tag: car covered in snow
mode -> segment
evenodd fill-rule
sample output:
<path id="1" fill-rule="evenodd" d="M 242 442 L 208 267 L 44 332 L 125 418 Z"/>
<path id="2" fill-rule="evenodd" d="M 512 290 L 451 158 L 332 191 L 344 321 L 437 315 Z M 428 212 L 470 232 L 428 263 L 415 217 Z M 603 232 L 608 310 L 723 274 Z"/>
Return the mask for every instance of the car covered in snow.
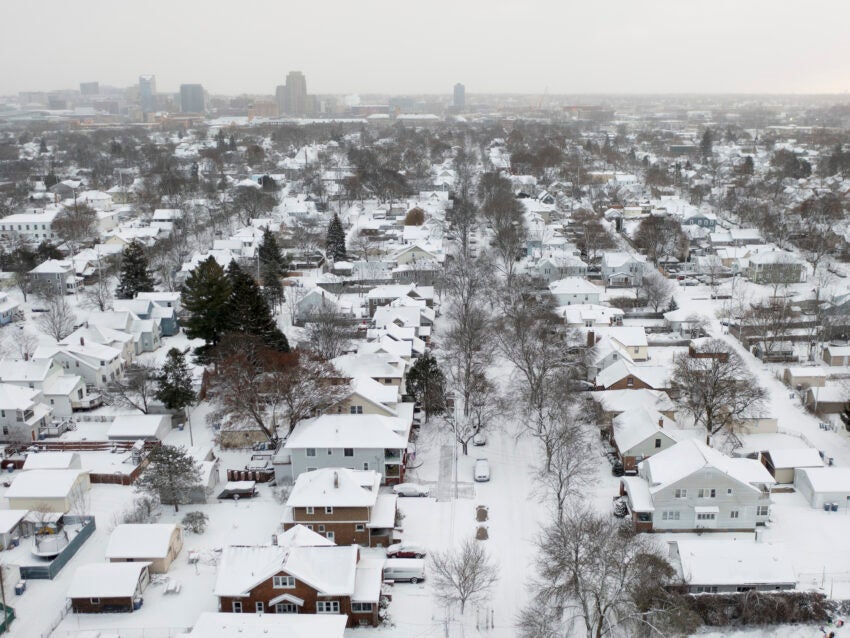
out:
<path id="1" fill-rule="evenodd" d="M 474 446 L 482 446 L 486 445 L 487 440 L 484 432 L 478 431 L 473 437 L 472 441 Z"/>
<path id="2" fill-rule="evenodd" d="M 396 495 L 404 497 L 426 497 L 430 495 L 430 487 L 414 483 L 401 483 L 393 486 L 392 490 Z"/>
<path id="3" fill-rule="evenodd" d="M 490 468 L 488 460 L 485 458 L 478 458 L 475 462 L 473 470 L 473 477 L 476 482 L 486 482 L 490 480 Z"/>
<path id="4" fill-rule="evenodd" d="M 427 554 L 427 550 L 420 544 L 412 542 L 403 542 L 391 545 L 387 547 L 386 554 L 388 558 L 424 558 Z"/>

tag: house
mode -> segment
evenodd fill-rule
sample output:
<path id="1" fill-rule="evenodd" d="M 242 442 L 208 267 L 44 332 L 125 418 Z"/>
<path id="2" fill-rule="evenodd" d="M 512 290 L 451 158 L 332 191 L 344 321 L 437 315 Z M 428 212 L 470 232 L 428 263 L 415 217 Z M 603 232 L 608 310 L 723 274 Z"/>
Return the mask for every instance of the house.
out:
<path id="1" fill-rule="evenodd" d="M 36 441 L 51 422 L 52 416 L 52 409 L 46 404 L 40 391 L 6 383 L 0 383 L 0 442 L 11 442 L 18 443 Z"/>
<path id="2" fill-rule="evenodd" d="M 750 256 L 747 276 L 753 283 L 764 284 L 774 284 L 799 283 L 805 280 L 806 270 L 805 265 L 790 253 L 782 251 L 763 251 Z"/>
<path id="3" fill-rule="evenodd" d="M 350 304 L 345 302 L 339 297 L 319 287 L 308 290 L 304 295 L 296 304 L 296 325 L 302 325 L 310 320 L 310 317 L 315 313 L 321 310 L 331 310 L 345 317 L 354 317 L 354 313 Z"/>
<path id="4" fill-rule="evenodd" d="M 53 222 L 60 212 L 61 208 L 52 207 L 44 209 L 31 209 L 24 213 L 8 215 L 0 220 L 0 234 L 6 237 L 17 235 L 26 241 L 34 244 L 38 244 L 45 240 L 55 239 L 56 235 L 52 228 Z"/>
<path id="5" fill-rule="evenodd" d="M 72 609 L 76 613 L 96 613 L 133 612 L 150 580 L 148 564 L 143 562 L 131 563 L 93 563 L 80 566 L 75 572 L 67 593 Z"/>
<path id="6" fill-rule="evenodd" d="M 402 416 L 400 412 L 406 413 L 406 405 L 399 405 L 400 395 L 397 387 L 393 385 L 384 385 L 369 377 L 356 377 L 349 382 L 351 393 L 335 404 L 327 408 L 324 412 L 328 414 L 374 414 L 393 417 Z M 412 420 L 412 410 L 413 406 L 411 403 L 409 416 Z"/>
<path id="7" fill-rule="evenodd" d="M 177 524 L 171 523 L 149 524 L 121 524 L 116 527 L 110 536 L 105 555 L 111 563 L 132 562 L 143 562 L 148 563 L 150 573 L 166 573 L 170 566 L 182 549 L 183 541 L 181 528 Z"/>
<path id="8" fill-rule="evenodd" d="M 842 344 L 829 344 L 822 349 L 822 358 L 825 364 L 829 366 L 846 366 L 850 365 L 850 345 Z"/>
<path id="9" fill-rule="evenodd" d="M 380 560 L 364 560 L 360 566 L 359 548 L 355 546 L 287 546 L 226 546 L 220 558 L 214 592 L 219 601 L 219 609 L 224 612 L 242 613 L 307 614 L 341 614 L 347 617 L 347 627 L 362 625 L 378 626 L 379 621 L 378 609 L 381 595 L 382 572 Z"/>
<path id="10" fill-rule="evenodd" d="M 618 308 L 592 304 L 577 304 L 573 305 L 557 307 L 556 314 L 563 318 L 565 326 L 569 328 L 586 328 L 622 325 L 624 311 Z"/>
<path id="11" fill-rule="evenodd" d="M 95 408 L 102 403 L 102 397 L 96 393 L 90 393 L 82 377 L 75 374 L 66 374 L 62 366 L 50 359 L 40 360 L 0 360 L 0 381 L 20 387 L 40 390 L 44 401 L 53 411 L 53 417 L 66 418 L 71 417 L 74 410 Z"/>
<path id="12" fill-rule="evenodd" d="M 165 414 L 131 414 L 116 416 L 107 432 L 107 438 L 111 441 L 162 441 L 172 431 L 171 415 Z"/>
<path id="13" fill-rule="evenodd" d="M 801 468 L 822 468 L 824 464 L 819 451 L 813 448 L 802 447 L 793 449 L 771 449 L 761 453 L 761 460 L 778 484 L 794 484 L 797 471 Z"/>
<path id="14" fill-rule="evenodd" d="M 0 292 L 0 325 L 4 325 L 13 321 L 19 308 L 18 302 L 9 298 L 8 294 L 4 292 Z"/>
<path id="15" fill-rule="evenodd" d="M 712 233 L 715 231 L 717 223 L 717 217 L 713 213 L 707 212 L 695 212 L 684 216 L 681 222 L 683 226 L 696 226 L 707 229 Z"/>
<path id="16" fill-rule="evenodd" d="M 58 451 L 54 452 L 46 451 L 47 452 L 28 453 L 23 466 L 22 470 L 65 470 L 82 469 L 81 459 L 79 453 L 75 452 L 62 452 Z"/>
<path id="17" fill-rule="evenodd" d="M 684 335 L 688 335 L 694 338 L 699 338 L 702 327 L 708 320 L 699 315 L 685 309 L 678 309 L 676 310 L 668 311 L 663 314 L 665 325 L 671 332 L 675 332 Z"/>
<path id="18" fill-rule="evenodd" d="M 635 255 L 624 252 L 607 252 L 603 254 L 601 265 L 601 275 L 606 287 L 633 287 L 638 283 L 647 267 L 647 259 L 642 255 Z"/>
<path id="19" fill-rule="evenodd" d="M 62 513 L 70 511 L 75 500 L 90 489 L 89 472 L 76 469 L 40 469 L 20 473 L 14 480 L 4 495 L 8 501 L 10 509 L 23 509 Z"/>
<path id="20" fill-rule="evenodd" d="M 108 346 L 87 342 L 83 344 L 71 343 L 66 345 L 50 346 L 40 346 L 36 350 L 32 358 L 37 361 L 45 359 L 52 360 L 60 364 L 67 373 L 81 376 L 87 384 L 101 389 L 124 374 L 125 364 L 121 351 Z"/>
<path id="21" fill-rule="evenodd" d="M 134 362 L 136 355 L 142 351 L 138 344 L 138 339 L 128 332 L 86 322 L 86 324 L 75 330 L 58 342 L 58 346 L 76 346 L 85 347 L 86 343 L 103 345 L 120 351 L 124 363 L 127 367 Z"/>
<path id="22" fill-rule="evenodd" d="M 286 531 L 299 524 L 314 531 L 339 545 L 359 545 L 371 547 L 386 547 L 393 543 L 393 533 L 396 516 L 396 496 L 390 493 L 380 494 L 381 476 L 378 472 L 355 470 L 344 468 L 325 468 L 300 474 L 296 480 L 286 504 L 287 508 L 283 520 L 283 527 Z"/>
<path id="23" fill-rule="evenodd" d="M 405 296 L 417 300 L 421 300 L 427 307 L 432 308 L 434 304 L 434 290 L 433 286 L 419 286 L 415 283 L 405 285 L 399 284 L 394 284 L 378 286 L 370 290 L 367 295 L 369 314 L 370 316 L 374 315 L 376 308 L 380 306 L 388 305 L 397 299 Z"/>
<path id="24" fill-rule="evenodd" d="M 403 381 L 407 363 L 402 359 L 389 354 L 375 353 L 373 354 L 349 354 L 340 356 L 330 360 L 335 368 L 348 378 L 368 377 L 384 385 L 393 385 L 399 392 L 404 393 Z"/>
<path id="25" fill-rule="evenodd" d="M 143 352 L 152 352 L 160 347 L 162 334 L 161 322 L 157 316 L 147 319 L 142 319 L 132 311 L 126 310 L 121 310 L 92 313 L 89 317 L 89 323 L 94 325 L 128 333 L 133 336 L 137 355 Z M 143 300 L 138 303 L 148 307 L 150 303 Z"/>
<path id="26" fill-rule="evenodd" d="M 429 250 L 425 244 L 415 243 L 413 245 L 407 246 L 394 254 L 393 259 L 397 265 L 406 265 L 421 262 L 434 262 L 439 263 L 443 261 L 444 255 L 440 252 L 433 249 Z"/>
<path id="27" fill-rule="evenodd" d="M 590 340 L 590 335 L 594 335 L 594 338 L 598 338 L 598 335 L 606 335 L 628 354 L 631 361 L 636 362 L 648 361 L 649 357 L 648 341 L 645 330 L 642 326 L 617 326 L 608 328 L 599 328 L 588 332 L 588 344 Z"/>
<path id="28" fill-rule="evenodd" d="M 689 341 L 688 354 L 689 358 L 704 359 L 716 359 L 723 362 L 729 361 L 730 349 L 724 342 L 714 339 L 704 337 L 702 338 L 694 338 Z"/>
<path id="29" fill-rule="evenodd" d="M 625 496 L 635 524 L 638 531 L 751 531 L 767 522 L 770 509 L 770 488 L 776 481 L 758 460 L 743 458 L 730 458 L 694 439 L 680 442 L 638 464 L 638 476 L 621 478 L 621 495 Z"/>
<path id="30" fill-rule="evenodd" d="M 783 381 L 792 388 L 799 389 L 807 389 L 813 387 L 824 387 L 826 384 L 827 372 L 821 367 L 815 365 L 810 367 L 786 367 L 783 372 Z"/>
<path id="31" fill-rule="evenodd" d="M 670 542 L 670 562 L 676 571 L 678 578 L 691 594 L 708 593 L 739 593 L 751 591 L 769 592 L 795 589 L 798 581 L 788 553 L 783 545 L 745 539 L 727 540 L 691 539 Z"/>
<path id="32" fill-rule="evenodd" d="M 639 409 L 632 411 L 624 412 L 613 419 L 611 441 L 616 449 L 624 468 L 627 473 L 636 472 L 638 463 L 651 456 L 669 448 L 676 444 L 677 440 L 670 434 L 670 430 L 676 426 L 675 422 L 660 413 L 644 409 Z"/>
<path id="33" fill-rule="evenodd" d="M 598 404 L 602 413 L 599 425 L 612 425 L 614 418 L 621 414 L 632 411 L 640 410 L 657 411 L 667 419 L 675 420 L 676 412 L 676 406 L 665 391 L 647 389 L 626 389 L 622 390 L 610 390 L 602 392 L 594 392 L 589 394 L 590 398 Z"/>
<path id="34" fill-rule="evenodd" d="M 569 277 L 550 283 L 548 287 L 550 292 L 554 298 L 556 305 L 561 306 L 566 306 L 574 304 L 599 304 L 601 291 L 599 287 L 582 278 L 576 277 Z"/>
<path id="35" fill-rule="evenodd" d="M 582 278 L 586 277 L 588 270 L 587 264 L 579 257 L 575 255 L 565 254 L 550 254 L 539 259 L 530 269 L 530 273 L 532 277 L 540 281 L 547 282 L 553 282 L 565 278 Z"/>
<path id="36" fill-rule="evenodd" d="M 795 489 L 815 508 L 821 508 L 828 504 L 837 503 L 843 512 L 850 504 L 850 468 L 826 467 L 818 467 L 799 468 L 795 471 L 794 484 Z"/>
<path id="37" fill-rule="evenodd" d="M 411 423 L 401 418 L 367 414 L 326 414 L 315 418 L 304 420 L 298 423 L 284 445 L 274 457 L 275 473 L 278 481 L 295 480 L 301 473 L 331 467 L 341 467 L 367 471 L 372 470 L 381 474 L 386 485 L 403 482 Z"/>
<path id="38" fill-rule="evenodd" d="M 29 512 L 28 510 L 18 509 L 0 509 L 0 551 L 9 548 L 15 540 L 19 539 L 22 534 L 21 529 L 22 522 Z"/>
<path id="39" fill-rule="evenodd" d="M 66 294 L 72 294 L 80 290 L 83 286 L 83 278 L 78 276 L 72 261 L 49 259 L 36 266 L 29 272 L 33 289 L 49 289 Z"/>
<path id="40" fill-rule="evenodd" d="M 147 332 L 155 333 L 155 331 L 142 322 L 151 321 L 158 325 L 158 329 L 161 336 L 172 336 L 177 333 L 179 329 L 176 309 L 172 307 L 161 305 L 150 299 L 137 297 L 131 300 L 114 300 L 113 309 L 119 312 L 131 312 L 135 319 L 140 320 L 137 325 L 134 320 L 129 329 L 133 331 L 139 330 L 140 336 Z"/>
<path id="41" fill-rule="evenodd" d="M 657 390 L 665 390 L 670 388 L 669 368 L 665 366 L 652 366 L 646 365 L 638 366 L 621 358 L 597 373 L 594 383 L 595 389 L 600 390 L 644 389 Z"/>
<path id="42" fill-rule="evenodd" d="M 176 638 L 232 638 L 236 635 L 240 638 L 268 638 L 272 636 L 291 638 L 343 638 L 347 622 L 347 616 L 330 614 L 316 615 L 278 614 L 244 614 L 203 612 L 188 633 L 178 634 Z"/>

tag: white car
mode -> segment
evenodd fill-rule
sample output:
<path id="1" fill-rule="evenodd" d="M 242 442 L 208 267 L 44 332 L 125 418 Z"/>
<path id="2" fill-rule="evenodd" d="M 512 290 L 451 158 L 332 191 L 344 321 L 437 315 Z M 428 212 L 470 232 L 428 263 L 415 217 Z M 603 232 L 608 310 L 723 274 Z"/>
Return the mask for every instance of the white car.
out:
<path id="1" fill-rule="evenodd" d="M 473 477 L 476 482 L 486 482 L 490 480 L 490 469 L 488 460 L 485 458 L 478 458 L 475 462 L 473 473 Z"/>
<path id="2" fill-rule="evenodd" d="M 430 493 L 430 488 L 426 486 L 414 483 L 402 483 L 394 486 L 392 489 L 395 494 L 402 497 L 428 497 Z"/>

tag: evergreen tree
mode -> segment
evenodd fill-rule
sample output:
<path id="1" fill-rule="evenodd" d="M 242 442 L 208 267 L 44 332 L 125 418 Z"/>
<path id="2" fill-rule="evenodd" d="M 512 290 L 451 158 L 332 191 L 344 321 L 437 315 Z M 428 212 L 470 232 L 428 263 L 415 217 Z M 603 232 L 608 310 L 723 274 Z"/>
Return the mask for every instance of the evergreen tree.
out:
<path id="1" fill-rule="evenodd" d="M 700 151 L 703 159 L 707 159 L 712 156 L 714 138 L 713 131 L 708 127 L 704 132 L 700 144 Z"/>
<path id="2" fill-rule="evenodd" d="M 421 403 L 427 419 L 433 414 L 441 414 L 445 408 L 444 388 L 445 382 L 444 375 L 433 355 L 427 353 L 418 358 L 408 373 L 406 381 L 407 387 L 417 400 Z"/>
<path id="3" fill-rule="evenodd" d="M 845 405 L 842 411 L 839 415 L 841 420 L 847 431 L 850 431 L 850 402 L 845 404 Z"/>
<path id="4" fill-rule="evenodd" d="M 119 282 L 116 292 L 117 299 L 133 299 L 138 292 L 153 292 L 154 282 L 148 266 L 148 262 L 143 245 L 139 242 L 134 240 L 124 248 L 122 258 Z"/>
<path id="5" fill-rule="evenodd" d="M 179 504 L 187 502 L 191 493 L 201 483 L 200 469 L 192 457 L 184 448 L 167 445 L 159 445 L 151 450 L 147 458 L 149 462 L 148 466 L 137 480 L 135 485 L 137 490 L 156 496 L 164 504 L 174 504 L 175 512 L 179 511 Z"/>
<path id="6" fill-rule="evenodd" d="M 227 327 L 227 310 L 231 292 L 230 282 L 224 270 L 213 257 L 209 257 L 192 270 L 183 286 L 181 300 L 183 306 L 189 314 L 189 318 L 184 322 L 185 334 L 192 339 L 199 338 L 204 340 L 208 346 L 215 346 Z"/>
<path id="7" fill-rule="evenodd" d="M 283 301 L 283 288 L 280 281 L 280 276 L 287 273 L 289 265 L 282 255 L 274 235 L 267 227 L 264 231 L 262 242 L 259 247 L 260 275 L 264 296 L 271 307 L 276 307 Z"/>
<path id="8" fill-rule="evenodd" d="M 345 233 L 338 215 L 335 213 L 328 226 L 326 242 L 326 256 L 333 261 L 341 261 L 346 259 L 346 244 Z"/>
<path id="9" fill-rule="evenodd" d="M 288 342 L 285 336 L 276 325 L 270 309 L 257 284 L 252 277 L 240 268 L 236 262 L 232 260 L 227 270 L 227 277 L 230 282 L 231 292 L 226 311 L 228 331 L 258 336 L 270 348 L 284 352 L 289 352 Z"/>
<path id="10" fill-rule="evenodd" d="M 157 372 L 156 378 L 157 386 L 155 398 L 162 402 L 166 408 L 173 410 L 181 410 L 193 404 L 196 398 L 192 386 L 192 378 L 183 352 L 176 348 L 171 348 L 163 365 Z"/>
<path id="11" fill-rule="evenodd" d="M 49 153 L 45 138 L 42 137 L 40 141 L 40 145 L 39 152 L 40 154 Z"/>

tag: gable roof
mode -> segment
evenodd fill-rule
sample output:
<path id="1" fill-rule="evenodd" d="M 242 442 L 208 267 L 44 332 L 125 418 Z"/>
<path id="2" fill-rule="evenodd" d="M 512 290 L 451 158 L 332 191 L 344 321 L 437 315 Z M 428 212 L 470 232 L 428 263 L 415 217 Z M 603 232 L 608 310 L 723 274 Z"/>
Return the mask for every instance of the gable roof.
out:
<path id="1" fill-rule="evenodd" d="M 378 495 L 381 479 L 380 473 L 373 471 L 354 470 L 343 468 L 324 468 L 309 472 L 301 473 L 296 480 L 286 504 L 291 507 L 329 506 L 338 507 L 373 507 Z"/>
<path id="2" fill-rule="evenodd" d="M 665 428 L 675 427 L 675 422 L 664 416 L 659 412 L 651 411 L 641 408 L 636 410 L 622 413 L 613 420 L 614 439 L 620 452 L 624 453 L 650 438 L 664 437 L 673 444 L 677 441 L 659 425 L 659 420 L 663 423 Z"/>
<path id="3" fill-rule="evenodd" d="M 343 638 L 348 616 L 333 614 L 273 614 L 203 612 L 195 623 L 191 632 L 181 635 L 177 638 L 231 638 L 236 635 L 242 638 L 268 638 L 272 636 L 286 636 L 286 638 Z"/>
<path id="4" fill-rule="evenodd" d="M 178 525 L 162 523 L 163 524 L 122 524 L 117 526 L 110 536 L 105 554 L 106 558 L 133 558 L 154 559 L 168 556 L 171 538 Z"/>
<path id="5" fill-rule="evenodd" d="M 654 389 L 664 388 L 669 385 L 669 368 L 662 366 L 640 366 L 621 360 L 616 361 L 597 374 L 596 385 L 606 388 L 628 376 L 636 377 Z"/>
<path id="6" fill-rule="evenodd" d="M 68 598 L 95 598 L 132 597 L 136 592 L 142 571 L 151 563 L 145 562 L 119 562 L 117 563 L 95 563 L 79 566 L 75 572 L 67 594 Z"/>
<path id="7" fill-rule="evenodd" d="M 284 449 L 323 448 L 376 448 L 405 449 L 407 445 L 406 434 L 409 428 L 401 418 L 365 414 L 359 415 L 328 414 L 299 422 L 287 440 Z"/>

